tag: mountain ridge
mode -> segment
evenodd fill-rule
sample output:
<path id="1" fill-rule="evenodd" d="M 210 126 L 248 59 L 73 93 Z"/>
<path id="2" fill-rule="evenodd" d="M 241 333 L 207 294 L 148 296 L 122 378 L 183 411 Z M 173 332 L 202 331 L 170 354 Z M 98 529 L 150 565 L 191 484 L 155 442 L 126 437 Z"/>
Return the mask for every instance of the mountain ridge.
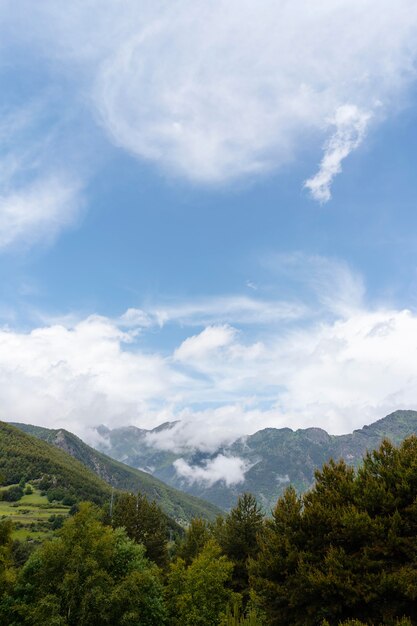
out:
<path id="1" fill-rule="evenodd" d="M 263 429 L 253 434 L 239 438 L 229 445 L 220 446 L 214 452 L 208 453 L 192 451 L 181 454 L 152 447 L 146 439 L 146 433 L 143 429 L 131 430 L 127 442 L 123 428 L 109 430 L 103 445 L 108 455 L 116 458 L 122 454 L 125 464 L 150 469 L 153 474 L 168 484 L 209 501 L 226 510 L 231 508 L 239 495 L 244 491 L 252 491 L 267 510 L 272 507 L 287 485 L 293 484 L 298 491 L 304 491 L 313 485 L 314 471 L 331 458 L 337 459 L 344 458 L 347 463 L 357 465 L 367 450 L 375 449 L 385 437 L 398 445 L 406 436 L 417 433 L 417 412 L 412 410 L 398 410 L 372 423 L 344 435 L 332 435 L 323 429 L 316 427 L 294 430 L 288 427 Z M 220 455 L 241 459 L 247 466 L 243 482 L 227 486 L 224 480 L 210 484 L 198 479 L 193 482 L 179 474 L 174 464 L 178 459 L 184 459 L 189 466 L 205 469 L 208 462 Z"/>

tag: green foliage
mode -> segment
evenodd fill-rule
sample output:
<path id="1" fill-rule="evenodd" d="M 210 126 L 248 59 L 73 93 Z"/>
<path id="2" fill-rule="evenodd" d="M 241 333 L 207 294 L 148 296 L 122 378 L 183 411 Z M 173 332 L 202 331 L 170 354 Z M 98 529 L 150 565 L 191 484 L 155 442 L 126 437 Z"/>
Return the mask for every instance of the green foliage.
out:
<path id="1" fill-rule="evenodd" d="M 24 495 L 31 495 L 33 493 L 33 489 L 30 484 L 28 484 L 25 489 L 24 493 L 26 494 Z"/>
<path id="2" fill-rule="evenodd" d="M 50 522 L 52 530 L 56 530 L 62 527 L 65 520 L 65 516 L 61 515 L 54 514 L 49 517 L 48 521 Z"/>
<path id="3" fill-rule="evenodd" d="M 115 530 L 105 526 L 99 520 L 99 511 L 90 505 L 84 504 L 76 515 L 66 522 L 56 539 L 44 543 L 28 560 L 22 569 L 13 595 L 7 606 L 9 618 L 13 616 L 14 623 L 35 626 L 50 624 L 76 626 L 135 626 L 139 624 L 146 626 L 162 626 L 165 622 L 165 613 L 162 596 L 162 587 L 156 567 L 150 564 L 144 554 L 144 548 L 129 540 L 121 529 Z"/>
<path id="4" fill-rule="evenodd" d="M 123 527 L 130 539 L 138 543 L 143 544 L 146 550 L 146 556 L 161 567 L 166 567 L 168 562 L 167 541 L 167 525 L 165 516 L 159 507 L 154 502 L 150 503 L 145 496 L 138 493 L 136 497 L 132 494 L 120 494 L 116 502 L 113 515 L 112 524 L 115 528 L 119 527 Z"/>
<path id="5" fill-rule="evenodd" d="M 5 520 L 7 521 L 0 521 L 0 602 L 2 601 L 2 597 L 12 588 L 15 580 L 15 573 L 13 568 L 12 547 L 12 540 L 11 536 L 12 530 L 12 522 Z"/>
<path id="6" fill-rule="evenodd" d="M 349 619 L 343 622 L 339 622 L 338 626 L 374 626 L 373 624 L 371 625 L 368 623 L 362 622 L 357 619 Z M 407 617 L 403 617 L 395 622 L 395 626 L 412 626 L 411 621 Z M 329 622 L 325 619 L 320 626 L 330 626 Z M 380 624 L 377 626 L 384 626 L 384 624 Z"/>
<path id="7" fill-rule="evenodd" d="M 183 559 L 188 566 L 196 556 L 198 556 L 211 536 L 211 531 L 207 522 L 200 518 L 194 518 L 186 530 L 184 538 L 180 543 L 177 552 L 177 556 Z"/>
<path id="8" fill-rule="evenodd" d="M 242 611 L 240 602 L 234 602 L 233 609 L 229 604 L 225 614 L 220 618 L 219 626 L 266 626 L 265 615 L 264 617 L 258 609 L 248 606 L 245 614 Z"/>
<path id="9" fill-rule="evenodd" d="M 53 488 L 49 488 L 46 493 L 47 495 L 48 501 L 51 502 L 57 501 L 58 502 L 63 500 L 68 494 L 67 490 L 61 487 L 57 487 Z"/>
<path id="10" fill-rule="evenodd" d="M 167 601 L 169 612 L 169 625 L 174 626 L 217 626 L 223 612 L 235 596 L 228 586 L 231 580 L 233 565 L 221 552 L 220 546 L 213 540 L 209 540 L 205 547 L 189 566 L 180 558 L 170 565 L 167 587 Z"/>
<path id="11" fill-rule="evenodd" d="M 2 491 L 2 500 L 9 502 L 16 502 L 20 500 L 24 494 L 24 492 L 21 486 L 19 485 L 13 485 L 7 489 Z"/>
<path id="12" fill-rule="evenodd" d="M 252 581 L 260 604 L 264 609 L 271 623 L 299 626 L 316 626 L 326 619 L 332 626 L 348 619 L 360 620 L 367 624 L 393 624 L 405 614 L 414 624 L 417 619 L 417 593 L 415 583 L 417 572 L 417 437 L 410 437 L 398 450 L 385 441 L 379 450 L 368 454 L 357 473 L 342 461 L 338 463 L 331 462 L 316 474 L 316 486 L 300 499 L 291 487 L 278 502 L 271 520 L 267 521 L 258 557 L 251 562 Z"/>
<path id="13" fill-rule="evenodd" d="M 39 548 L 39 543 L 32 541 L 26 540 L 22 541 L 14 539 L 12 545 L 12 554 L 13 562 L 16 568 L 20 568 L 25 564 L 29 557 L 38 546 Z"/>

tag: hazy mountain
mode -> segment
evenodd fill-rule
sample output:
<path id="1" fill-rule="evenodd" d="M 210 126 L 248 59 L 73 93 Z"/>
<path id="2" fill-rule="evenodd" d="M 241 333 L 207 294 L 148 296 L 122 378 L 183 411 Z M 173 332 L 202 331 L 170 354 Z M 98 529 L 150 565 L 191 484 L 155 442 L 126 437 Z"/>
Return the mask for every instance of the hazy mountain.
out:
<path id="1" fill-rule="evenodd" d="M 314 470 L 331 458 L 343 458 L 350 464 L 358 464 L 366 451 L 377 448 L 384 436 L 397 443 L 409 435 L 417 432 L 417 411 L 397 411 L 380 420 L 346 435 L 334 436 L 319 428 L 300 429 L 295 431 L 289 428 L 276 429 L 270 428 L 262 430 L 250 436 L 242 438 L 209 454 L 194 452 L 183 454 L 161 450 L 149 444 L 148 431 L 133 427 L 110 429 L 101 426 L 98 431 L 102 438 L 102 448 L 111 456 L 135 467 L 143 468 L 172 486 L 209 501 L 224 509 L 231 508 L 240 492 L 249 491 L 255 494 L 266 509 L 272 507 L 285 488 L 292 483 L 300 492 L 311 486 L 314 480 Z M 228 486 L 223 479 L 215 482 L 206 480 L 203 471 L 219 456 L 240 459 L 246 466 L 244 481 Z M 181 458 L 192 468 L 185 478 L 173 464 Z M 164 424 L 158 430 L 172 428 L 172 424 Z"/>
<path id="2" fill-rule="evenodd" d="M 150 500 L 154 500 L 159 504 L 166 514 L 181 522 L 187 522 L 193 517 L 202 517 L 206 519 L 214 519 L 221 511 L 211 503 L 202 501 L 198 498 L 167 485 L 157 478 L 147 473 L 126 465 L 92 448 L 73 434 L 63 429 L 54 430 L 30 425 L 16 423 L 9 427 L 15 427 L 26 433 L 52 445 L 65 453 L 66 458 L 69 454 L 72 460 L 77 459 L 77 466 L 81 466 L 87 476 L 91 475 L 95 478 L 99 477 L 108 491 L 110 485 L 118 489 L 144 493 Z M 89 469 L 87 474 L 85 468 Z"/>

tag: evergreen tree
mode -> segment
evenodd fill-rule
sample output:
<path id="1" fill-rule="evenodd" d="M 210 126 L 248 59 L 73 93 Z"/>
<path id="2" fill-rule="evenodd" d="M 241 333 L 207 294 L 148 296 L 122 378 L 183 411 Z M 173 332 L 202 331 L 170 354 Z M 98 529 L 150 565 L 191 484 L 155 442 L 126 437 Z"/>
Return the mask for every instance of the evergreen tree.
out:
<path id="1" fill-rule="evenodd" d="M 278 502 L 271 520 L 267 521 L 258 556 L 250 565 L 252 581 L 259 603 L 267 613 L 270 624 L 291 624 L 295 626 L 319 626 L 326 618 L 331 626 L 348 619 L 359 620 L 367 624 L 394 624 L 404 616 L 416 623 L 417 571 L 417 437 L 410 437 L 398 449 L 385 441 L 378 450 L 367 455 L 361 468 L 356 472 L 343 462 L 336 463 L 332 461 L 316 473 L 315 487 L 300 499 L 291 487 Z"/>
<path id="2" fill-rule="evenodd" d="M 166 517 L 158 505 L 154 502 L 150 503 L 144 495 L 140 494 L 136 496 L 127 493 L 120 495 L 115 505 L 112 522 L 113 527 L 121 527 L 125 528 L 127 535 L 136 542 L 144 545 L 146 550 L 146 556 L 161 567 L 166 567 L 168 562 L 167 539 L 168 532 L 167 527 Z"/>
<path id="3" fill-rule="evenodd" d="M 248 601 L 249 591 L 248 558 L 257 556 L 259 536 L 263 528 L 264 517 L 262 511 L 255 498 L 252 494 L 246 493 L 240 496 L 236 505 L 225 518 L 222 522 L 219 521 L 214 530 L 215 536 L 223 552 L 234 564 L 232 584 L 235 591 L 244 594 L 244 602 Z"/>

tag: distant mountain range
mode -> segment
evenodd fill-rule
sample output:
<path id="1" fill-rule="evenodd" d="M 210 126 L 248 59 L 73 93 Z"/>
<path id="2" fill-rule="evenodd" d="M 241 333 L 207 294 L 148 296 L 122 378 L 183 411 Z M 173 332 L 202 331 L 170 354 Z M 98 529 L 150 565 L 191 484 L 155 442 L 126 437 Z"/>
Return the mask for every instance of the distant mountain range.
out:
<path id="1" fill-rule="evenodd" d="M 250 436 L 241 438 L 228 446 L 224 446 L 210 454 L 195 452 L 184 454 L 161 450 L 149 444 L 148 431 L 131 426 L 111 430 L 101 425 L 97 430 L 102 439 L 101 449 L 111 456 L 133 467 L 144 469 L 171 486 L 208 501 L 225 510 L 232 508 L 240 492 L 249 491 L 255 494 L 266 510 L 270 509 L 290 483 L 299 491 L 307 490 L 314 482 L 314 471 L 330 459 L 345 459 L 348 464 L 357 465 L 367 450 L 376 449 L 384 438 L 389 438 L 393 443 L 398 443 L 408 436 L 417 432 L 417 411 L 403 410 L 395 412 L 372 424 L 346 435 L 334 436 L 319 428 L 310 428 L 293 431 L 289 428 L 276 429 L 270 428 L 259 431 Z M 241 459 L 247 469 L 242 482 L 228 486 L 224 480 L 210 483 L 200 479 L 193 482 L 178 473 L 174 463 L 181 458 L 191 467 L 203 469 L 220 455 L 230 458 Z M 162 424 L 157 430 L 171 429 L 173 424 Z"/>
<path id="2" fill-rule="evenodd" d="M 102 502 L 110 497 L 111 488 L 145 494 L 151 501 L 155 500 L 166 514 L 177 522 L 187 523 L 194 517 L 201 517 L 212 521 L 221 511 L 216 506 L 165 484 L 154 476 L 123 464 L 90 447 L 75 435 L 63 429 L 54 430 L 41 427 L 17 423 L 7 424 L 0 422 L 0 472 L 17 483 L 23 474 L 29 479 L 40 478 L 44 473 L 62 476 L 65 483 L 71 485 L 80 497 Z"/>

